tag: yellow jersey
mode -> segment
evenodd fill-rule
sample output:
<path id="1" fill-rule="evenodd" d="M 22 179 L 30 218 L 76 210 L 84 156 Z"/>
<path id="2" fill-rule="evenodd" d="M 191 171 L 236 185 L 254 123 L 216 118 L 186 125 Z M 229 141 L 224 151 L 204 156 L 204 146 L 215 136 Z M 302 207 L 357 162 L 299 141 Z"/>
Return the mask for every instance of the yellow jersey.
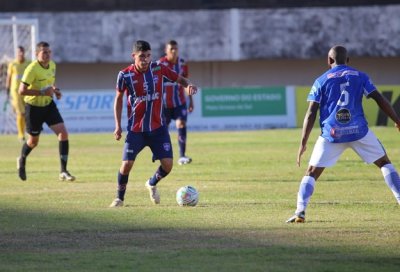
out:
<path id="1" fill-rule="evenodd" d="M 39 62 L 35 59 L 25 70 L 21 82 L 27 84 L 29 89 L 37 90 L 39 92 L 44 89 L 54 85 L 55 81 L 56 68 L 56 64 L 52 61 L 49 62 L 49 67 L 47 68 L 42 67 Z M 30 105 L 43 107 L 48 105 L 52 102 L 52 97 L 48 96 L 32 96 L 26 95 L 23 100 Z"/>
<path id="2" fill-rule="evenodd" d="M 21 63 L 17 60 L 14 60 L 8 64 L 7 74 L 10 75 L 11 79 L 10 90 L 10 94 L 13 96 L 17 95 L 22 76 L 23 76 L 24 71 L 26 68 L 30 63 L 29 61 L 25 60 L 25 61 Z"/>

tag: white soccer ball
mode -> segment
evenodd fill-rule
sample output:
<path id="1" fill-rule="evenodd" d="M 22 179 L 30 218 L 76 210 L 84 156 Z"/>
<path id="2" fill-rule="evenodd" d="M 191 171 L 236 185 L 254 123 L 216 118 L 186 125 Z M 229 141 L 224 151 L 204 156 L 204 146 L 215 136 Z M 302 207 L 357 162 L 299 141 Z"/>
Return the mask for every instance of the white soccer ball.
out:
<path id="1" fill-rule="evenodd" d="M 181 206 L 196 206 L 196 205 L 198 202 L 199 198 L 199 194 L 197 190 L 193 187 L 189 185 L 187 186 L 186 186 L 179 188 L 176 194 L 176 199 L 177 203 Z"/>

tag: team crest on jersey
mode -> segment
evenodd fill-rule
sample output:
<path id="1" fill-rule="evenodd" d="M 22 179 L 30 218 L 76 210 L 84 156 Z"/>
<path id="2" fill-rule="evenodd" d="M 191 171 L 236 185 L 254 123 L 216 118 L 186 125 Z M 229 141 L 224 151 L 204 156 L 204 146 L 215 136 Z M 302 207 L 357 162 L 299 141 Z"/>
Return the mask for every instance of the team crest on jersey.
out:
<path id="1" fill-rule="evenodd" d="M 162 68 L 159 66 L 155 66 L 157 67 L 152 68 L 152 72 L 154 72 L 159 70 Z"/>
<path id="2" fill-rule="evenodd" d="M 349 110 L 345 108 L 343 108 L 336 112 L 335 118 L 338 122 L 342 124 L 346 124 L 350 122 L 351 118 L 351 114 Z"/>
<path id="3" fill-rule="evenodd" d="M 169 143 L 164 143 L 163 146 L 165 151 L 170 151 L 171 149 L 171 144 Z"/>

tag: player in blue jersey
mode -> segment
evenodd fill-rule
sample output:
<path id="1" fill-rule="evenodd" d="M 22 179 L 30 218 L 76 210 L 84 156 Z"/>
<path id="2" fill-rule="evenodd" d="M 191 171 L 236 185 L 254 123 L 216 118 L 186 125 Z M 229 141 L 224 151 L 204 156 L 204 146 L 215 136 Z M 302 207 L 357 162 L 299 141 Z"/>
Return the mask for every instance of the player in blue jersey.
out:
<path id="1" fill-rule="evenodd" d="M 373 163 L 380 168 L 386 183 L 393 193 L 400 205 L 400 179 L 397 171 L 391 163 L 383 147 L 375 135 L 369 128 L 363 112 L 362 103 L 363 95 L 374 100 L 382 111 L 394 121 L 396 128 L 400 131 L 400 119 L 389 102 L 382 96 L 366 74 L 347 65 L 349 60 L 346 48 L 342 46 L 333 46 L 328 53 L 328 64 L 330 69 L 316 80 L 308 96 L 309 106 L 304 119 L 301 141 L 298 152 L 297 163 L 299 167 L 301 157 L 306 150 L 307 141 L 312 130 L 319 109 L 320 119 L 321 133 L 314 147 L 305 175 L 301 181 L 297 197 L 297 208 L 294 215 L 288 219 L 286 223 L 305 223 L 305 211 L 314 190 L 315 183 L 326 167 L 332 167 L 346 148 L 351 148 L 368 164 Z"/>

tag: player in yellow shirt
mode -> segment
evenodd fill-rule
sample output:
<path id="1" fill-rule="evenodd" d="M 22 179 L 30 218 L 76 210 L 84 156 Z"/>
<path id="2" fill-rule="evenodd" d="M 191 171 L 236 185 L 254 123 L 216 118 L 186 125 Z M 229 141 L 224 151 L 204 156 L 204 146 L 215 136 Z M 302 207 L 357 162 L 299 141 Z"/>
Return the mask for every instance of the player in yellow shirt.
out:
<path id="1" fill-rule="evenodd" d="M 16 115 L 16 124 L 18 135 L 18 139 L 22 142 L 24 142 L 25 130 L 25 104 L 22 96 L 18 92 L 20 82 L 25 69 L 29 64 L 30 62 L 25 59 L 25 50 L 23 46 L 19 46 L 17 50 L 17 55 L 16 59 L 9 63 L 7 71 L 6 89 L 11 98 L 11 103 L 14 111 Z"/>
<path id="2" fill-rule="evenodd" d="M 51 59 L 51 54 L 50 45 L 46 42 L 39 42 L 36 47 L 36 54 L 37 60 L 33 61 L 25 70 L 19 88 L 19 93 L 24 96 L 24 100 L 26 104 L 26 124 L 28 136 L 28 140 L 24 144 L 21 151 L 21 155 L 17 160 L 18 174 L 21 180 L 26 180 L 26 172 L 25 167 L 26 163 L 26 159 L 29 154 L 38 144 L 43 123 L 46 123 L 53 132 L 57 135 L 59 142 L 59 149 L 61 168 L 59 180 L 74 181 L 75 177 L 70 174 L 67 170 L 67 165 L 69 149 L 68 133 L 57 107 L 53 100 L 54 94 L 58 100 L 62 95 L 60 91 L 55 85 L 56 64 Z"/>

